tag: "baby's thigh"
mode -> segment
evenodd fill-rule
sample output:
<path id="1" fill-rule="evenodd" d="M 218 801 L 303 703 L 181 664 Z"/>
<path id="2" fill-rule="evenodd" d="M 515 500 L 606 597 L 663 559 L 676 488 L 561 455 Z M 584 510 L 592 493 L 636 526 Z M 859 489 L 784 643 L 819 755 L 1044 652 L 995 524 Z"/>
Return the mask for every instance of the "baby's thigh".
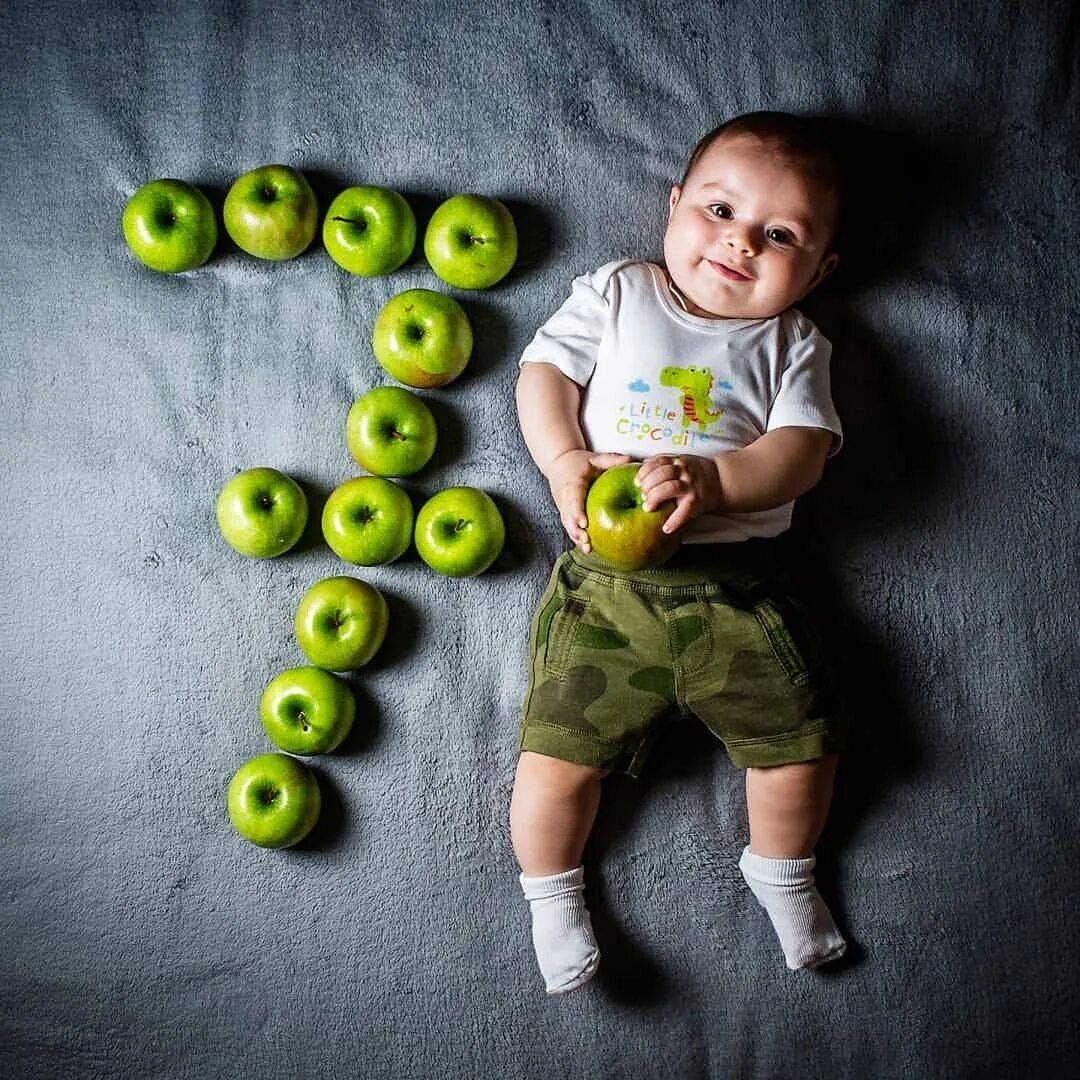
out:
<path id="1" fill-rule="evenodd" d="M 611 768 L 621 754 L 636 755 L 656 721 L 674 705 L 674 686 L 663 615 L 646 599 L 626 589 L 587 580 L 552 592 L 534 641 L 530 686 L 524 717 L 526 725 L 546 727 L 545 741 L 555 742 L 560 735 L 569 744 L 565 756 Z"/>
<path id="2" fill-rule="evenodd" d="M 817 759 L 838 749 L 840 730 L 834 714 L 829 681 L 821 663 L 816 637 L 802 609 L 777 589 L 744 606 L 719 596 L 710 603 L 712 656 L 693 681 L 688 694 L 688 706 L 724 744 L 733 763 L 744 768 L 780 766 Z"/>

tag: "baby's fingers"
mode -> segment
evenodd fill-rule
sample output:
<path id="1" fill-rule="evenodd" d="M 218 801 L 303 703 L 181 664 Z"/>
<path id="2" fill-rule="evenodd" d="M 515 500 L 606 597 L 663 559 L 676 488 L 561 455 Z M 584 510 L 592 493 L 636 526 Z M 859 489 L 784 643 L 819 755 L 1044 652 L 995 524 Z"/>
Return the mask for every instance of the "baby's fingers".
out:
<path id="1" fill-rule="evenodd" d="M 567 485 L 560 491 L 557 503 L 561 522 L 564 528 L 574 543 L 580 546 L 588 540 L 586 529 L 587 521 L 584 511 L 584 485 Z"/>
<path id="2" fill-rule="evenodd" d="M 664 503 L 671 500 L 681 499 L 687 497 L 687 491 L 678 480 L 665 480 L 656 482 L 649 485 L 642 485 L 642 505 L 649 512 L 657 509 Z"/>
<path id="3" fill-rule="evenodd" d="M 586 529 L 584 515 L 580 517 L 563 517 L 562 522 L 567 533 L 574 544 L 587 553 L 590 549 L 589 538 Z"/>
<path id="4" fill-rule="evenodd" d="M 680 501 L 672 512 L 664 522 L 661 530 L 666 534 L 672 534 L 685 525 L 692 518 L 692 513 L 689 505 L 687 501 Z"/>
<path id="5" fill-rule="evenodd" d="M 561 512 L 560 517 L 563 525 L 566 530 L 575 541 L 584 533 L 587 526 L 587 522 L 584 513 L 578 510 L 571 508 Z"/>

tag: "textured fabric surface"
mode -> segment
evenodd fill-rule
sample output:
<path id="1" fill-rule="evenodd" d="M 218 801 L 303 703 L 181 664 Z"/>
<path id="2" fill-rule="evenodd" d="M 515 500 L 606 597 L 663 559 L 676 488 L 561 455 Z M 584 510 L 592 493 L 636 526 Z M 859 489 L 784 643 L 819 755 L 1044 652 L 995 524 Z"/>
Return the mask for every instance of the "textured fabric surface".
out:
<path id="1" fill-rule="evenodd" d="M 11 0 L 0 19 L 0 384 L 6 509 L 0 517 L 0 678 L 5 719 L 0 752 L 0 1074 L 13 1077 L 848 1077 L 1055 1076 L 1076 1059 L 1077 603 L 1077 30 L 1071 4 L 856 2 L 515 3 L 107 3 Z M 823 113 L 838 120 L 865 171 L 862 222 L 847 270 L 805 308 L 834 342 L 834 393 L 847 438 L 819 488 L 798 507 L 790 546 L 845 695 L 853 735 L 815 873 L 851 948 L 833 971 L 790 973 L 736 865 L 746 837 L 742 779 L 707 736 L 690 728 L 658 746 L 640 783 L 613 779 L 585 863 L 603 968 L 587 989 L 550 1001 L 537 974 L 506 824 L 530 615 L 564 537 L 512 417 L 517 356 L 578 275 L 615 258 L 658 254 L 669 191 L 694 140 L 721 118 L 762 106 Z M 231 832 L 223 799 L 233 769 L 269 747 L 256 716 L 262 686 L 301 658 L 290 631 L 295 606 L 310 583 L 344 569 L 312 527 L 298 551 L 268 563 L 241 559 L 222 544 L 211 512 L 216 491 L 237 469 L 270 464 L 298 478 L 317 512 L 330 489 L 355 472 L 342 439 L 348 405 L 382 378 L 368 343 L 375 312 L 398 290 L 437 285 L 420 254 L 388 279 L 349 278 L 319 246 L 288 264 L 257 263 L 224 239 L 206 268 L 176 277 L 136 264 L 119 234 L 123 203 L 146 180 L 169 175 L 200 184 L 218 208 L 234 176 L 269 161 L 302 167 L 325 205 L 346 184 L 381 183 L 407 194 L 422 224 L 445 195 L 476 190 L 504 198 L 522 230 L 519 267 L 492 292 L 460 296 L 475 326 L 476 355 L 460 382 L 428 394 L 442 434 L 435 461 L 405 485 L 415 500 L 453 483 L 489 490 L 508 521 L 507 550 L 478 580 L 439 579 L 414 557 L 361 575 L 386 591 L 392 622 L 384 652 L 354 680 L 361 719 L 344 747 L 316 764 L 326 806 L 316 834 L 297 851 L 258 851 Z"/>

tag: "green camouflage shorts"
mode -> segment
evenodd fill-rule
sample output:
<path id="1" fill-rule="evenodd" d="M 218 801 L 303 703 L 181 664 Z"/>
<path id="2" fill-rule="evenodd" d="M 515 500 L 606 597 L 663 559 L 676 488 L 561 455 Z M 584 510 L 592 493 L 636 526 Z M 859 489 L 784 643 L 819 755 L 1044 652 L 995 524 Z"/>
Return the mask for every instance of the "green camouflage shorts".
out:
<path id="1" fill-rule="evenodd" d="M 771 581 L 766 568 L 768 542 L 685 546 L 672 562 L 656 570 L 622 573 L 596 557 L 573 549 L 559 557 L 533 620 L 530 644 L 530 680 L 522 712 L 520 748 L 577 763 L 637 775 L 668 718 L 695 715 L 722 741 L 732 762 L 739 767 L 770 766 L 813 760 L 839 749 L 838 725 L 832 716 L 820 654 L 803 611 Z"/>

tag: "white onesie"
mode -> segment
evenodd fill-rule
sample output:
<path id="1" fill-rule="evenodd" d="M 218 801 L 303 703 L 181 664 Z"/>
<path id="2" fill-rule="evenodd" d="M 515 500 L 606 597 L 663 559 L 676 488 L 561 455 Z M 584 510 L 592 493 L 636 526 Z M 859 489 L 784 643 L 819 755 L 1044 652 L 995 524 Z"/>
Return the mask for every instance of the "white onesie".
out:
<path id="1" fill-rule="evenodd" d="M 664 269 L 650 262 L 613 262 L 574 280 L 571 296 L 537 332 L 520 361 L 550 363 L 583 388 L 580 423 L 588 446 L 596 452 L 619 452 L 639 460 L 659 453 L 713 455 L 747 446 L 768 431 L 787 426 L 824 428 L 834 434 L 833 454 L 839 447 L 843 432 L 831 399 L 829 375 L 830 344 L 811 322 L 793 308 L 768 319 L 712 319 L 690 315 L 675 304 Z M 686 542 L 734 541 L 776 535 L 789 528 L 794 502 L 770 510 L 740 514 L 700 515 L 686 527 Z"/>

